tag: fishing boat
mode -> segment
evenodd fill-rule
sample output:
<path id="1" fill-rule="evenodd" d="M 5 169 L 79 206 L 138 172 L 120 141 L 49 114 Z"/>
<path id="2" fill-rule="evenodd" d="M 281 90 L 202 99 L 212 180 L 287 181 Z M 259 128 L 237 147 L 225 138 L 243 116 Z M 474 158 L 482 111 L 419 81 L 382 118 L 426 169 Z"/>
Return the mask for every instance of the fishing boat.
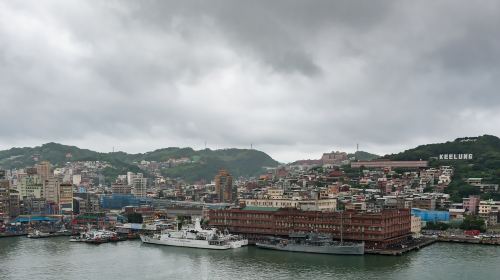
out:
<path id="1" fill-rule="evenodd" d="M 63 228 L 60 230 L 51 232 L 47 232 L 39 230 L 34 230 L 28 233 L 27 237 L 30 238 L 35 238 L 33 239 L 40 238 L 56 237 L 61 236 L 68 236 L 72 233 L 64 228 Z"/>
<path id="2" fill-rule="evenodd" d="M 29 233 L 28 233 L 27 237 L 30 238 L 36 239 L 37 238 L 44 238 L 51 237 L 51 233 L 48 232 L 44 232 L 39 230 L 35 230 Z"/>
<path id="3" fill-rule="evenodd" d="M 100 244 L 110 242 L 120 241 L 124 239 L 119 238 L 116 233 L 111 231 L 105 230 L 90 230 L 92 231 L 83 232 L 78 235 L 75 235 L 71 237 L 69 241 L 72 242 L 84 242 L 94 244 Z"/>

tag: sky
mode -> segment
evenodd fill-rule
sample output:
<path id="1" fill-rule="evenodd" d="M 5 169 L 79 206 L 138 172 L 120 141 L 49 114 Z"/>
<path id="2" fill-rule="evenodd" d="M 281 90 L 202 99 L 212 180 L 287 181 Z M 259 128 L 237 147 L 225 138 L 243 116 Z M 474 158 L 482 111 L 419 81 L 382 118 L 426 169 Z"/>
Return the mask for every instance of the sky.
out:
<path id="1" fill-rule="evenodd" d="M 500 135 L 500 1 L 494 1 L 358 1 L 270 0 L 152 1 L 0 1 L 0 150 L 23 146 L 36 146 L 48 142 L 56 142 L 104 152 L 115 150 L 137 153 L 171 146 L 215 149 L 252 147 L 265 152 L 281 162 L 320 157 L 322 153 L 337 150 L 351 152 L 358 149 L 379 154 L 395 153 L 422 144 L 450 141 L 458 137 L 488 134 Z"/>

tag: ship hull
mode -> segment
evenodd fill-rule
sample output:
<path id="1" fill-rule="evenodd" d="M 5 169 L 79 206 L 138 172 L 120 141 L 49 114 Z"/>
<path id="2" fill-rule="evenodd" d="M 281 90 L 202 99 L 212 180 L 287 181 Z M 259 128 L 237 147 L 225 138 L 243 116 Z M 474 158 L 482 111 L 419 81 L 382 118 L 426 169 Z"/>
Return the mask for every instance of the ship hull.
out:
<path id="1" fill-rule="evenodd" d="M 43 238 L 57 237 L 64 236 L 69 236 L 72 234 L 69 232 L 56 232 L 54 233 L 46 233 L 32 234 L 28 234 L 27 237 L 30 238 L 34 239 Z"/>
<path id="2" fill-rule="evenodd" d="M 243 240 L 232 241 L 230 242 L 231 246 L 231 248 L 239 248 L 245 246 L 249 245 L 248 244 L 248 239 L 241 239 Z"/>
<path id="3" fill-rule="evenodd" d="M 230 244 L 220 245 L 211 245 L 205 240 L 178 239 L 178 238 L 155 239 L 148 236 L 144 236 L 140 235 L 141 239 L 143 243 L 170 246 L 182 247 L 197 248 L 207 249 L 220 250 L 224 250 L 234 248 Z"/>
<path id="4" fill-rule="evenodd" d="M 317 246 L 299 245 L 291 244 L 283 246 L 281 245 L 277 245 L 261 243 L 256 243 L 256 246 L 260 248 L 284 251 L 309 253 L 324 254 L 347 255 L 364 255 L 364 244 L 354 245 L 348 245 L 326 246 Z"/>

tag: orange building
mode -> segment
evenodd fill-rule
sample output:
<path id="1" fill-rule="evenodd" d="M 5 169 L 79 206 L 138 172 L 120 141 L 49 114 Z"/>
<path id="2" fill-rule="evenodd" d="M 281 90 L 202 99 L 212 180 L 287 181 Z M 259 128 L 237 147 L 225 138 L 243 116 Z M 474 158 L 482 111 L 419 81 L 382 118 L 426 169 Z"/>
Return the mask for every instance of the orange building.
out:
<path id="1" fill-rule="evenodd" d="M 235 196 L 233 192 L 232 176 L 231 176 L 227 170 L 221 169 L 217 175 L 215 177 L 215 189 L 218 202 L 228 202 L 230 203 L 234 201 L 236 197 Z"/>

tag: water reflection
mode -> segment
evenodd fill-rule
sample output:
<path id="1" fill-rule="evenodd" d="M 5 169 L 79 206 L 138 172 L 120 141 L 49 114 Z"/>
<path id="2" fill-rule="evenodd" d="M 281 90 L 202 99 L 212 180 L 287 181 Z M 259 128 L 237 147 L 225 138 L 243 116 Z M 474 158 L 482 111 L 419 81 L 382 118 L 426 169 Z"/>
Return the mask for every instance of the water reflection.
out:
<path id="1" fill-rule="evenodd" d="M 296 253 L 267 250 L 250 247 L 220 251 L 149 245 L 134 241 L 97 245 L 69 242 L 66 237 L 32 240 L 23 237 L 0 239 L 0 279 L 104 279 L 109 280 L 140 279 L 229 279 L 233 280 L 256 279 L 452 279 L 465 279 L 473 277 L 479 279 L 496 279 L 499 273 L 500 247 L 451 244 L 436 244 L 419 251 L 400 257 L 374 256 L 342 256 Z"/>
<path id="2" fill-rule="evenodd" d="M 376 256 L 369 255 L 361 256 L 346 256 L 313 254 L 284 252 L 260 249 L 255 247 L 246 247 L 229 251 L 201 250 L 197 249 L 150 245 L 144 244 L 142 248 L 146 247 L 150 250 L 154 250 L 160 252 L 163 259 L 173 260 L 174 263 L 186 263 L 193 267 L 201 267 L 200 271 L 204 270 L 213 274 L 217 274 L 221 271 L 236 271 L 238 275 L 246 272 L 241 270 L 248 270 L 257 275 L 278 275 L 291 276 L 299 274 L 320 274 L 324 276 L 326 274 L 347 274 L 355 271 L 358 273 L 378 271 L 391 271 L 395 269 L 399 269 L 407 265 L 411 260 L 409 256 L 398 257 Z"/>

